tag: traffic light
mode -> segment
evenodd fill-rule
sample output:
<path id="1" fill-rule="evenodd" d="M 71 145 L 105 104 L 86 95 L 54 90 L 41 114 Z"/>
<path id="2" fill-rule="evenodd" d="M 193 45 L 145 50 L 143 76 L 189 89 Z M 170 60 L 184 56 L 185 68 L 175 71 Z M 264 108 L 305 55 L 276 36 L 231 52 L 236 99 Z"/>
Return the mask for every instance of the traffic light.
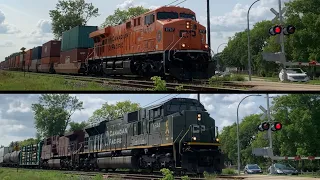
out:
<path id="1" fill-rule="evenodd" d="M 288 26 L 283 28 L 284 35 L 290 35 L 295 33 L 296 28 L 294 26 L 290 25 Z"/>
<path id="2" fill-rule="evenodd" d="M 282 124 L 278 122 L 276 122 L 272 125 L 271 130 L 274 131 L 278 131 L 282 129 Z"/>
<path id="3" fill-rule="evenodd" d="M 273 27 L 269 29 L 269 34 L 273 36 L 278 35 L 276 34 L 281 34 L 282 33 L 282 29 L 281 26 L 276 25 L 276 26 Z"/>
<path id="4" fill-rule="evenodd" d="M 270 126 L 270 124 L 266 122 L 263 123 L 258 126 L 258 130 L 261 131 L 265 131 L 269 130 Z"/>

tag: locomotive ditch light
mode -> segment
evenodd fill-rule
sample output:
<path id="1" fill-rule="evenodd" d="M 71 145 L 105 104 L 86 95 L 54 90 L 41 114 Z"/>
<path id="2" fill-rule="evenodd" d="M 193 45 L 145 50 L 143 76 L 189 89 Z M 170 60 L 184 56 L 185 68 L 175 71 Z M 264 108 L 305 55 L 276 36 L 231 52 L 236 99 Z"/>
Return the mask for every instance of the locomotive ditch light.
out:
<path id="1" fill-rule="evenodd" d="M 197 114 L 199 115 L 197 117 L 199 118 L 197 118 L 199 122 L 200 120 L 201 122 L 201 114 Z"/>
<path id="2" fill-rule="evenodd" d="M 209 47 L 208 43 L 207 45 L 206 43 L 205 48 L 208 49 Z"/>
<path id="3" fill-rule="evenodd" d="M 219 138 L 216 138 L 216 141 L 219 142 L 220 141 Z"/>
<path id="4" fill-rule="evenodd" d="M 184 48 L 186 47 L 186 44 L 183 43 L 181 46 Z"/>
<path id="5" fill-rule="evenodd" d="M 277 122 L 273 124 L 271 128 L 272 131 L 278 131 L 282 129 L 282 124 L 278 122 Z"/>
<path id="6" fill-rule="evenodd" d="M 266 122 L 263 123 L 258 126 L 258 130 L 261 131 L 265 131 L 269 130 L 270 126 L 270 124 Z"/>
<path id="7" fill-rule="evenodd" d="M 282 29 L 281 26 L 277 26 L 279 25 L 275 26 L 269 29 L 269 34 L 273 36 L 277 35 L 282 33 Z"/>
<path id="8" fill-rule="evenodd" d="M 196 141 L 198 139 L 196 137 L 192 137 L 192 140 Z"/>

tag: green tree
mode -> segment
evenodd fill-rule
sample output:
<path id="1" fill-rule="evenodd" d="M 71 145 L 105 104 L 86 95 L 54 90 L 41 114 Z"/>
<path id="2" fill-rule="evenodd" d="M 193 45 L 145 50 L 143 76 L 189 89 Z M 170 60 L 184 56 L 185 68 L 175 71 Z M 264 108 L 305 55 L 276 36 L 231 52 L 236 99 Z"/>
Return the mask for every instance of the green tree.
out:
<path id="1" fill-rule="evenodd" d="M 130 101 L 126 101 L 122 102 L 117 102 L 115 105 L 106 103 L 101 106 L 103 107 L 95 111 L 91 117 L 89 118 L 89 122 L 93 123 L 98 122 L 105 120 L 114 120 L 114 119 L 122 116 L 126 113 L 132 112 L 140 109 L 140 105 L 137 103 L 133 103 Z"/>
<path id="2" fill-rule="evenodd" d="M 35 145 L 39 143 L 39 140 L 33 138 L 29 138 L 29 139 L 24 140 L 20 142 L 19 143 L 20 148 L 21 147 L 31 145 Z"/>
<path id="3" fill-rule="evenodd" d="M 72 131 L 76 131 L 84 129 L 88 124 L 87 122 L 83 122 L 79 123 L 75 122 L 70 122 L 70 127 L 69 131 L 71 132 Z"/>
<path id="4" fill-rule="evenodd" d="M 131 7 L 127 10 L 123 10 L 117 9 L 115 10 L 113 15 L 109 15 L 106 19 L 104 23 L 101 25 L 102 27 L 113 26 L 118 25 L 124 23 L 131 18 L 138 16 L 147 12 L 151 10 L 149 9 L 147 9 L 141 6 L 137 6 L 139 7 Z"/>
<path id="5" fill-rule="evenodd" d="M 78 26 L 82 26 L 86 25 L 89 20 L 93 17 L 95 17 L 99 16 L 98 12 L 98 8 L 95 8 L 92 3 L 86 3 L 85 0 L 59 0 L 57 4 L 56 5 L 56 9 L 54 10 L 50 10 L 49 14 L 51 18 L 52 22 L 52 29 L 56 39 L 61 39 L 62 35 L 62 33 L 71 29 L 74 27 Z"/>
<path id="6" fill-rule="evenodd" d="M 83 109 L 83 102 L 79 101 L 78 97 L 73 97 L 67 94 L 46 94 L 40 96 L 38 104 L 32 104 L 32 109 L 35 114 L 35 124 L 38 132 L 41 137 L 51 137 L 49 136 L 64 134 L 65 131 L 70 122 L 70 118 L 74 113 L 75 111 Z"/>

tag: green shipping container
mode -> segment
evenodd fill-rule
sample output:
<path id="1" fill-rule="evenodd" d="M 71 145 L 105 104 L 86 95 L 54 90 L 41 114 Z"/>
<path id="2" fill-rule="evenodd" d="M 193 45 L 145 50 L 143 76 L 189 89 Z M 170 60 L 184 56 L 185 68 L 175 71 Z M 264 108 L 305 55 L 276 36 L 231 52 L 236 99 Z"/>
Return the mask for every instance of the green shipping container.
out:
<path id="1" fill-rule="evenodd" d="M 98 27 L 96 26 L 77 26 L 70 30 L 63 33 L 62 38 L 61 47 L 61 51 L 66 51 L 74 49 L 85 48 L 92 48 L 94 45 L 94 40 L 89 37 L 90 33 L 91 33 L 98 30 Z"/>

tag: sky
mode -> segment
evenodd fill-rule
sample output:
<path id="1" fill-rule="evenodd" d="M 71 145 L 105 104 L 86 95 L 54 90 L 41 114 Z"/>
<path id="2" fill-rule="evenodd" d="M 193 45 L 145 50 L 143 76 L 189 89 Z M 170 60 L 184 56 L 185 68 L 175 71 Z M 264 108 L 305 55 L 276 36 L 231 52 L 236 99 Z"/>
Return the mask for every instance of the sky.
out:
<path id="1" fill-rule="evenodd" d="M 32 0 L 32 2 L 24 0 L 0 0 L 0 61 L 4 60 L 5 56 L 18 51 L 23 47 L 30 49 L 40 45 L 52 39 L 51 23 L 48 11 L 54 9 L 58 0 Z M 228 38 L 233 36 L 237 32 L 247 29 L 247 12 L 249 7 L 255 0 L 228 0 L 222 1 L 214 0 L 210 0 L 211 4 L 211 34 L 212 50 L 217 53 L 219 45 L 228 42 Z M 90 20 L 88 25 L 100 26 L 104 21 L 107 16 L 112 14 L 116 8 L 125 9 L 129 7 L 141 5 L 148 8 L 153 8 L 162 6 L 173 2 L 173 0 L 113 0 L 86 0 L 86 2 L 90 2 L 99 9 L 100 16 Z M 251 25 L 262 20 L 273 20 L 274 14 L 270 12 L 270 8 L 274 8 L 278 10 L 278 0 L 262 0 L 255 4 L 250 12 L 250 19 Z M 200 23 L 206 26 L 206 0 L 189 0 L 179 5 L 191 9 L 195 12 Z M 225 45 L 221 45 L 219 52 L 223 50 Z M 285 2 L 289 0 L 281 0 Z"/>
<path id="2" fill-rule="evenodd" d="M 36 131 L 34 123 L 34 113 L 32 110 L 31 105 L 38 102 L 40 94 L 0 94 L 0 145 L 8 146 L 11 141 L 19 141 L 35 137 Z M 147 107 L 151 105 L 156 104 L 168 99 L 175 97 L 197 99 L 197 94 L 116 94 L 77 94 L 71 96 L 77 96 L 78 99 L 83 102 L 84 109 L 80 111 L 76 111 L 71 117 L 71 121 L 76 122 L 80 122 L 87 121 L 92 115 L 94 111 L 101 108 L 104 103 L 113 104 L 120 101 L 131 100 L 129 101 L 139 103 L 141 107 Z M 236 122 L 237 118 L 236 114 L 237 112 L 237 107 L 240 101 L 247 95 L 245 94 L 203 94 L 199 97 L 201 102 L 209 113 L 212 118 L 216 120 L 216 126 L 218 126 L 220 131 L 226 126 L 231 125 Z M 248 98 L 242 102 L 239 108 L 239 118 L 241 122 L 243 117 L 253 114 L 259 114 L 263 112 L 258 108 L 261 104 L 265 109 L 267 105 L 265 94 L 260 97 L 253 96 Z M 279 95 L 270 95 L 271 98 Z M 270 102 L 272 103 L 272 98 Z"/>

